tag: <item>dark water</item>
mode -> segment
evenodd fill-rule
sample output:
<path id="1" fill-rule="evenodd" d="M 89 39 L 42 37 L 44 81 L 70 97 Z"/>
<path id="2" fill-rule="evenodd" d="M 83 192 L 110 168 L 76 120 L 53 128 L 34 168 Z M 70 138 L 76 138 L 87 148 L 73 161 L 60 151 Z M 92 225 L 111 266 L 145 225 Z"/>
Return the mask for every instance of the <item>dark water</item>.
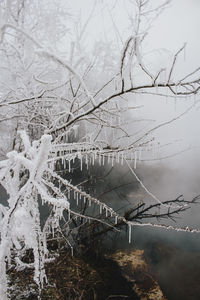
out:
<path id="1" fill-rule="evenodd" d="M 150 266 L 151 270 L 158 282 L 164 294 L 168 300 L 200 300 L 200 234 L 180 233 L 173 232 L 151 228 L 135 228 L 133 231 L 133 239 L 131 244 L 128 243 L 127 233 L 125 232 L 115 238 L 109 240 L 107 245 L 109 249 L 140 249 L 144 250 L 145 259 Z"/>
<path id="2" fill-rule="evenodd" d="M 126 230 L 123 228 L 121 233 L 108 235 L 104 241 L 107 248 L 114 250 L 116 249 L 139 248 L 144 250 L 145 257 L 150 266 L 152 271 L 156 276 L 161 287 L 168 300 L 200 300 L 200 234 L 194 233 L 186 233 L 162 230 L 153 228 L 147 228 L 135 227 L 133 231 L 131 244 L 129 244 Z M 109 171 L 106 165 L 103 175 L 94 165 L 94 169 L 90 170 L 91 174 L 86 173 L 81 180 L 92 175 L 92 182 L 88 181 L 87 189 L 106 203 L 122 214 L 127 208 L 141 200 L 143 196 L 138 184 L 127 171 L 127 168 L 121 166 L 112 170 L 109 175 L 106 175 Z M 5 204 L 7 196 L 4 190 L 0 186 L 1 203 Z M 74 172 L 75 184 L 80 181 L 80 173 Z M 189 214 L 189 219 L 192 219 L 192 210 Z M 183 223 L 181 218 L 180 222 L 176 224 L 178 226 Z M 43 213 L 44 217 L 46 213 L 44 209 Z M 198 207 L 192 209 L 197 211 Z"/>
<path id="3" fill-rule="evenodd" d="M 127 249 L 136 248 L 143 249 L 145 257 L 157 279 L 163 292 L 168 300 L 200 300 L 200 233 L 176 232 L 172 230 L 167 230 L 150 227 L 134 227 L 132 234 L 132 241 L 130 245 L 128 242 L 128 233 L 125 228 L 124 228 L 120 234 L 109 235 L 105 241 L 106 247 L 113 250 L 116 249 Z M 142 190 L 136 182 L 126 187 L 127 188 L 122 187 L 116 192 L 123 197 L 120 201 L 120 205 L 126 209 L 126 205 L 136 204 L 138 200 L 145 199 L 149 202 L 149 197 L 145 196 Z M 198 228 L 200 223 L 200 219 L 198 217 L 198 213 L 200 213 L 200 206 L 197 204 L 183 214 L 178 216 L 175 223 L 168 220 L 162 220 L 160 224 L 169 224 L 178 227 L 184 227 L 188 225 L 191 227 Z M 151 176 L 152 182 L 154 178 L 158 184 L 161 177 L 159 168 L 158 177 L 154 169 L 149 168 L 147 175 Z M 169 189 L 169 183 L 167 180 L 167 186 L 160 187 L 160 191 L 164 187 L 162 192 L 167 194 L 167 188 Z M 116 206 L 114 201 L 110 201 L 113 208 L 119 208 L 119 202 Z M 119 173 L 126 172 L 122 168 Z M 128 173 L 126 180 L 130 180 Z M 180 191 L 180 195 L 183 190 L 181 186 Z M 107 194 L 107 200 L 110 196 L 114 196 Z M 197 196 L 198 186 L 197 184 L 196 193 Z M 123 208 L 119 213 L 123 214 Z M 173 199 L 170 195 L 168 199 Z M 174 198 L 178 195 L 174 194 Z M 120 197 L 118 197 L 118 202 Z"/>

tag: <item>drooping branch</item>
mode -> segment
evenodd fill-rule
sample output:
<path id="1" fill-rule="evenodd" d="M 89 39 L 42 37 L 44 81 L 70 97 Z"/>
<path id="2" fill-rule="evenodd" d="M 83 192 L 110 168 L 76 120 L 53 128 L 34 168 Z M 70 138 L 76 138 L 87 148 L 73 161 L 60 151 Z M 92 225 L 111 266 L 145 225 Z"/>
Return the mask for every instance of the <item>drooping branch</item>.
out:
<path id="1" fill-rule="evenodd" d="M 164 201 L 161 205 L 161 203 L 152 204 L 147 206 L 147 204 L 143 202 L 138 203 L 135 207 L 132 207 L 124 213 L 124 218 L 128 221 L 134 222 L 134 226 L 144 226 L 160 228 L 172 230 L 177 231 L 188 232 L 199 233 L 200 231 L 199 229 L 195 229 L 187 227 L 186 228 L 182 228 L 174 226 L 169 226 L 158 223 L 156 224 L 151 221 L 151 223 L 147 223 L 142 220 L 149 219 L 156 219 L 158 220 L 167 218 L 174 221 L 177 216 L 183 212 L 191 208 L 192 205 L 199 204 L 200 196 L 196 196 L 190 201 L 184 199 L 182 195 L 176 198 L 176 199 Z M 110 232 L 110 228 L 106 227 L 101 230 L 98 230 L 98 224 L 97 229 L 94 234 L 94 238 Z M 113 227 L 119 228 L 123 227 L 124 223 L 120 220 Z M 166 207 L 165 211 L 162 210 L 163 206 Z"/>

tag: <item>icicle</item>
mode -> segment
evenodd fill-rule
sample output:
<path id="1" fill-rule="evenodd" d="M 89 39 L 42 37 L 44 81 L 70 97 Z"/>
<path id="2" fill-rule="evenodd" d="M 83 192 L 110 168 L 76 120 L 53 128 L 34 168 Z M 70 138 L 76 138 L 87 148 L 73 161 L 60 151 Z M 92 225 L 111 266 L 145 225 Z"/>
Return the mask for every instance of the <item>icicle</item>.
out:
<path id="1" fill-rule="evenodd" d="M 131 231 L 132 227 L 130 223 L 128 225 L 128 231 L 129 239 L 129 243 L 131 243 Z"/>
<path id="2" fill-rule="evenodd" d="M 71 217 L 70 215 L 70 211 L 68 209 L 68 221 L 70 221 Z"/>
<path id="3" fill-rule="evenodd" d="M 136 169 L 137 163 L 137 151 L 135 151 L 134 156 L 134 169 Z"/>
<path id="4" fill-rule="evenodd" d="M 69 174 L 71 171 L 71 160 L 68 161 L 69 167 Z"/>
<path id="5" fill-rule="evenodd" d="M 80 163 L 80 168 L 82 172 L 83 165 L 82 156 L 81 154 Z"/>
<path id="6" fill-rule="evenodd" d="M 102 160 L 103 158 L 102 163 L 104 166 L 105 162 L 105 155 L 103 153 Z"/>
<path id="7" fill-rule="evenodd" d="M 118 151 L 117 156 L 117 163 L 121 162 L 120 161 L 120 153 Z"/>
<path id="8" fill-rule="evenodd" d="M 112 168 L 114 164 L 114 153 L 112 153 Z"/>
<path id="9" fill-rule="evenodd" d="M 115 224 L 119 223 L 118 222 L 118 218 L 119 217 L 115 216 Z"/>
<path id="10" fill-rule="evenodd" d="M 74 199 L 76 199 L 76 192 L 74 190 Z"/>
<path id="11" fill-rule="evenodd" d="M 124 155 L 122 151 L 121 156 L 121 165 L 123 165 Z"/>
<path id="12" fill-rule="evenodd" d="M 99 154 L 99 164 L 101 167 L 101 154 Z"/>
<path id="13" fill-rule="evenodd" d="M 74 136 L 76 140 L 77 134 L 77 127 L 73 128 L 74 130 Z"/>
<path id="14" fill-rule="evenodd" d="M 86 153 L 86 159 L 85 157 L 86 162 L 86 166 L 88 170 L 88 155 Z"/>
<path id="15" fill-rule="evenodd" d="M 175 85 L 175 92 L 176 96 L 178 92 L 178 87 L 179 86 Z"/>
<path id="16" fill-rule="evenodd" d="M 66 160 L 64 158 L 64 171 L 66 168 Z"/>
<path id="17" fill-rule="evenodd" d="M 86 199 L 85 196 L 83 202 L 84 200 L 84 205 L 86 203 Z"/>
<path id="18" fill-rule="evenodd" d="M 166 91 L 165 98 L 166 102 L 165 100 L 166 104 L 168 104 L 168 91 L 169 93 L 168 87 L 166 87 Z"/>
<path id="19" fill-rule="evenodd" d="M 91 206 L 91 200 L 89 198 L 89 206 Z"/>
<path id="20" fill-rule="evenodd" d="M 96 154 L 92 153 L 92 165 L 94 165 L 95 161 L 95 155 Z"/>
<path id="21" fill-rule="evenodd" d="M 106 217 L 108 217 L 108 212 L 107 208 L 105 208 L 106 212 Z"/>
<path id="22" fill-rule="evenodd" d="M 156 83 L 156 94 L 158 94 L 158 85 Z"/>
<path id="23" fill-rule="evenodd" d="M 108 152 L 108 165 L 110 162 L 110 154 Z"/>
<path id="24" fill-rule="evenodd" d="M 102 205 L 100 205 L 100 214 L 102 214 Z"/>
<path id="25" fill-rule="evenodd" d="M 140 147 L 139 154 L 139 158 L 138 158 L 140 162 L 142 153 L 142 151 Z"/>
<path id="26" fill-rule="evenodd" d="M 76 197 L 76 203 L 78 207 L 79 200 L 78 202 L 79 198 L 79 194 L 77 192 Z"/>

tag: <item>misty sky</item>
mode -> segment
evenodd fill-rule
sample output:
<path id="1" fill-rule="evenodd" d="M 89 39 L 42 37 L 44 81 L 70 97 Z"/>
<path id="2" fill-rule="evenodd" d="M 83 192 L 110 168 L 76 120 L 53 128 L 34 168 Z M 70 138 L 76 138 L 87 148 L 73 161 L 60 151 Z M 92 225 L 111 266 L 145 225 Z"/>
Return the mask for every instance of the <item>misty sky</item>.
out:
<path id="1" fill-rule="evenodd" d="M 157 196 L 162 197 L 164 193 L 166 198 L 176 196 L 183 193 L 188 198 L 200 193 L 200 188 L 199 184 L 200 178 L 199 172 L 200 162 L 199 149 L 200 151 L 200 136 L 199 132 L 200 126 L 200 104 L 197 104 L 189 113 L 179 120 L 160 130 L 155 133 L 158 141 L 164 142 L 171 142 L 172 146 L 164 150 L 163 154 L 171 153 L 184 150 L 191 146 L 190 150 L 172 158 L 159 162 L 165 172 L 156 172 L 154 177 L 148 177 L 144 178 L 144 182 Z M 154 55 L 152 64 L 162 66 L 168 62 L 168 59 L 172 58 L 173 53 L 187 42 L 185 57 L 181 56 L 175 69 L 177 76 L 182 75 L 195 69 L 200 65 L 200 41 L 199 36 L 200 20 L 199 16 L 200 10 L 200 0 L 172 0 L 170 5 L 154 23 L 146 43 L 146 52 L 157 49 L 168 49 L 164 58 L 161 59 L 158 52 Z M 90 46 L 97 40 L 104 38 L 108 41 L 112 41 L 116 38 L 116 34 L 112 31 L 113 27 L 113 20 L 117 29 L 124 39 L 130 34 L 127 29 L 128 24 L 127 11 L 129 12 L 129 0 L 97 1 L 98 5 L 98 10 L 94 13 L 87 30 L 87 38 L 86 42 Z M 162 99 L 158 97 L 142 98 L 136 101 L 145 105 L 145 109 L 140 112 L 141 116 L 152 118 L 156 120 L 157 124 L 175 117 L 184 111 L 194 103 L 194 101 L 199 101 L 200 97 L 188 99 L 187 101 L 178 101 Z M 85 1 L 74 0 L 70 5 L 74 11 L 80 11 L 84 20 L 88 15 L 92 9 L 94 2 L 93 0 L 83 0 Z M 192 224 L 197 223 L 198 213 L 194 212 L 194 217 L 192 222 L 190 217 L 186 218 L 187 222 L 191 221 Z M 172 142 L 178 139 L 178 143 Z M 121 45 L 119 41 L 119 50 Z M 109 8 L 112 13 L 109 13 Z"/>
<path id="2" fill-rule="evenodd" d="M 183 46 L 186 41 L 187 45 L 184 61 L 183 55 L 179 58 L 175 71 L 177 77 L 185 74 L 200 66 L 200 41 L 199 36 L 200 20 L 199 16 L 200 10 L 200 1 L 196 0 L 172 0 L 168 8 L 157 18 L 153 24 L 146 43 L 147 48 L 142 50 L 146 52 L 157 49 L 161 49 L 161 54 L 163 49 L 167 49 L 166 55 L 160 55 L 158 51 L 154 53 L 152 64 L 161 67 L 166 64 L 173 58 L 173 53 Z M 86 34 L 88 44 L 92 44 L 97 40 L 104 38 L 112 42 L 116 37 L 113 31 L 113 22 L 124 39 L 131 34 L 127 29 L 129 24 L 127 14 L 128 12 L 131 16 L 130 9 L 129 0 L 112 0 L 110 1 L 97 1 L 98 5 L 88 26 Z M 159 138 L 162 139 L 164 135 L 166 139 L 171 138 L 171 141 L 182 138 L 189 144 L 200 143 L 198 128 L 199 118 L 199 104 L 185 117 L 173 124 L 158 132 Z M 166 104 L 166 99 L 155 98 L 151 98 L 144 101 L 146 110 L 139 112 L 155 119 L 159 122 L 166 121 L 176 116 L 188 108 L 194 101 L 198 101 L 198 98 L 185 101 L 179 101 L 169 100 Z M 87 18 L 93 7 L 94 0 L 86 0 L 82 1 L 76 0 L 69 4 L 74 11 L 80 11 L 83 20 Z M 160 3 L 160 0 L 156 2 Z"/>
<path id="3" fill-rule="evenodd" d="M 184 61 L 183 54 L 178 61 L 175 70 L 177 77 L 182 76 L 200 66 L 200 41 L 199 36 L 200 20 L 199 16 L 200 10 L 200 1 L 196 0 L 172 0 L 167 9 L 157 18 L 153 24 L 143 50 L 145 54 L 158 48 L 161 52 L 156 52 L 152 58 L 152 66 L 162 67 L 172 61 L 174 52 L 178 50 L 186 41 L 187 45 Z M 131 32 L 126 28 L 130 25 L 127 17 L 133 15 L 129 0 L 111 0 L 107 1 L 103 0 L 97 0 L 97 7 L 93 13 L 85 35 L 87 44 L 92 45 L 96 41 L 104 39 L 109 43 L 117 40 L 117 36 L 116 31 L 118 31 L 124 42 Z M 191 105 L 191 101 L 185 101 L 185 105 L 181 102 L 176 102 L 176 108 L 173 101 L 168 101 L 167 106 L 165 101 L 150 98 L 152 99 L 146 103 L 148 112 L 150 111 L 153 117 L 160 121 L 164 120 L 171 117 L 174 117 Z M 86 20 L 93 8 L 94 0 L 83 0 L 85 1 L 74 0 L 70 5 L 72 8 L 72 12 L 80 12 L 82 16 L 82 23 Z M 188 124 L 189 120 L 186 117 L 186 126 L 185 131 L 189 139 L 196 134 L 187 133 L 189 131 Z M 198 113 L 194 112 L 194 116 L 190 116 L 193 120 L 198 118 Z M 177 124 L 177 130 L 185 126 L 184 124 Z M 119 41 L 119 52 L 123 48 Z M 155 3 L 157 4 L 162 2 L 159 0 Z M 196 121 L 194 127 L 197 127 Z M 114 31 L 112 27 L 116 27 Z"/>

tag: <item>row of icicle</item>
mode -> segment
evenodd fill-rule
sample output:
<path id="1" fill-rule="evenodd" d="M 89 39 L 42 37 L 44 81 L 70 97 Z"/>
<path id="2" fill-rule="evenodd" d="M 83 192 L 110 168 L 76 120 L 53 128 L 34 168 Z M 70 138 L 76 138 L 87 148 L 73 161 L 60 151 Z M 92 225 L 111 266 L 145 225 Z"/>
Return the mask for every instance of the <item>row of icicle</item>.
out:
<path id="1" fill-rule="evenodd" d="M 104 210 L 106 218 L 110 217 L 115 219 L 114 220 L 114 225 L 110 225 L 110 224 L 106 222 L 102 222 L 114 228 L 118 223 L 120 221 L 124 223 L 125 224 L 127 224 L 129 232 L 129 242 L 131 242 L 131 229 L 133 225 L 135 225 L 132 221 L 127 221 L 125 217 L 120 216 L 117 212 L 110 207 L 104 203 L 103 203 L 94 197 L 93 197 L 89 194 L 83 191 L 79 188 L 78 187 L 71 184 L 68 180 L 64 179 L 57 174 L 51 170 L 49 169 L 48 171 L 54 179 L 58 180 L 60 186 L 61 186 L 65 187 L 66 191 L 67 197 L 70 197 L 72 192 L 72 194 L 76 204 L 79 205 L 79 200 L 84 202 L 85 204 L 87 200 L 90 207 L 92 203 L 96 204 L 99 208 L 99 213 L 102 214 Z M 69 209 L 68 211 L 69 215 L 69 219 L 70 218 L 70 214 L 81 217 L 82 218 L 90 220 L 97 220 L 93 217 L 88 216 L 79 214 Z M 99 221 L 101 222 L 101 220 L 98 220 Z"/>

